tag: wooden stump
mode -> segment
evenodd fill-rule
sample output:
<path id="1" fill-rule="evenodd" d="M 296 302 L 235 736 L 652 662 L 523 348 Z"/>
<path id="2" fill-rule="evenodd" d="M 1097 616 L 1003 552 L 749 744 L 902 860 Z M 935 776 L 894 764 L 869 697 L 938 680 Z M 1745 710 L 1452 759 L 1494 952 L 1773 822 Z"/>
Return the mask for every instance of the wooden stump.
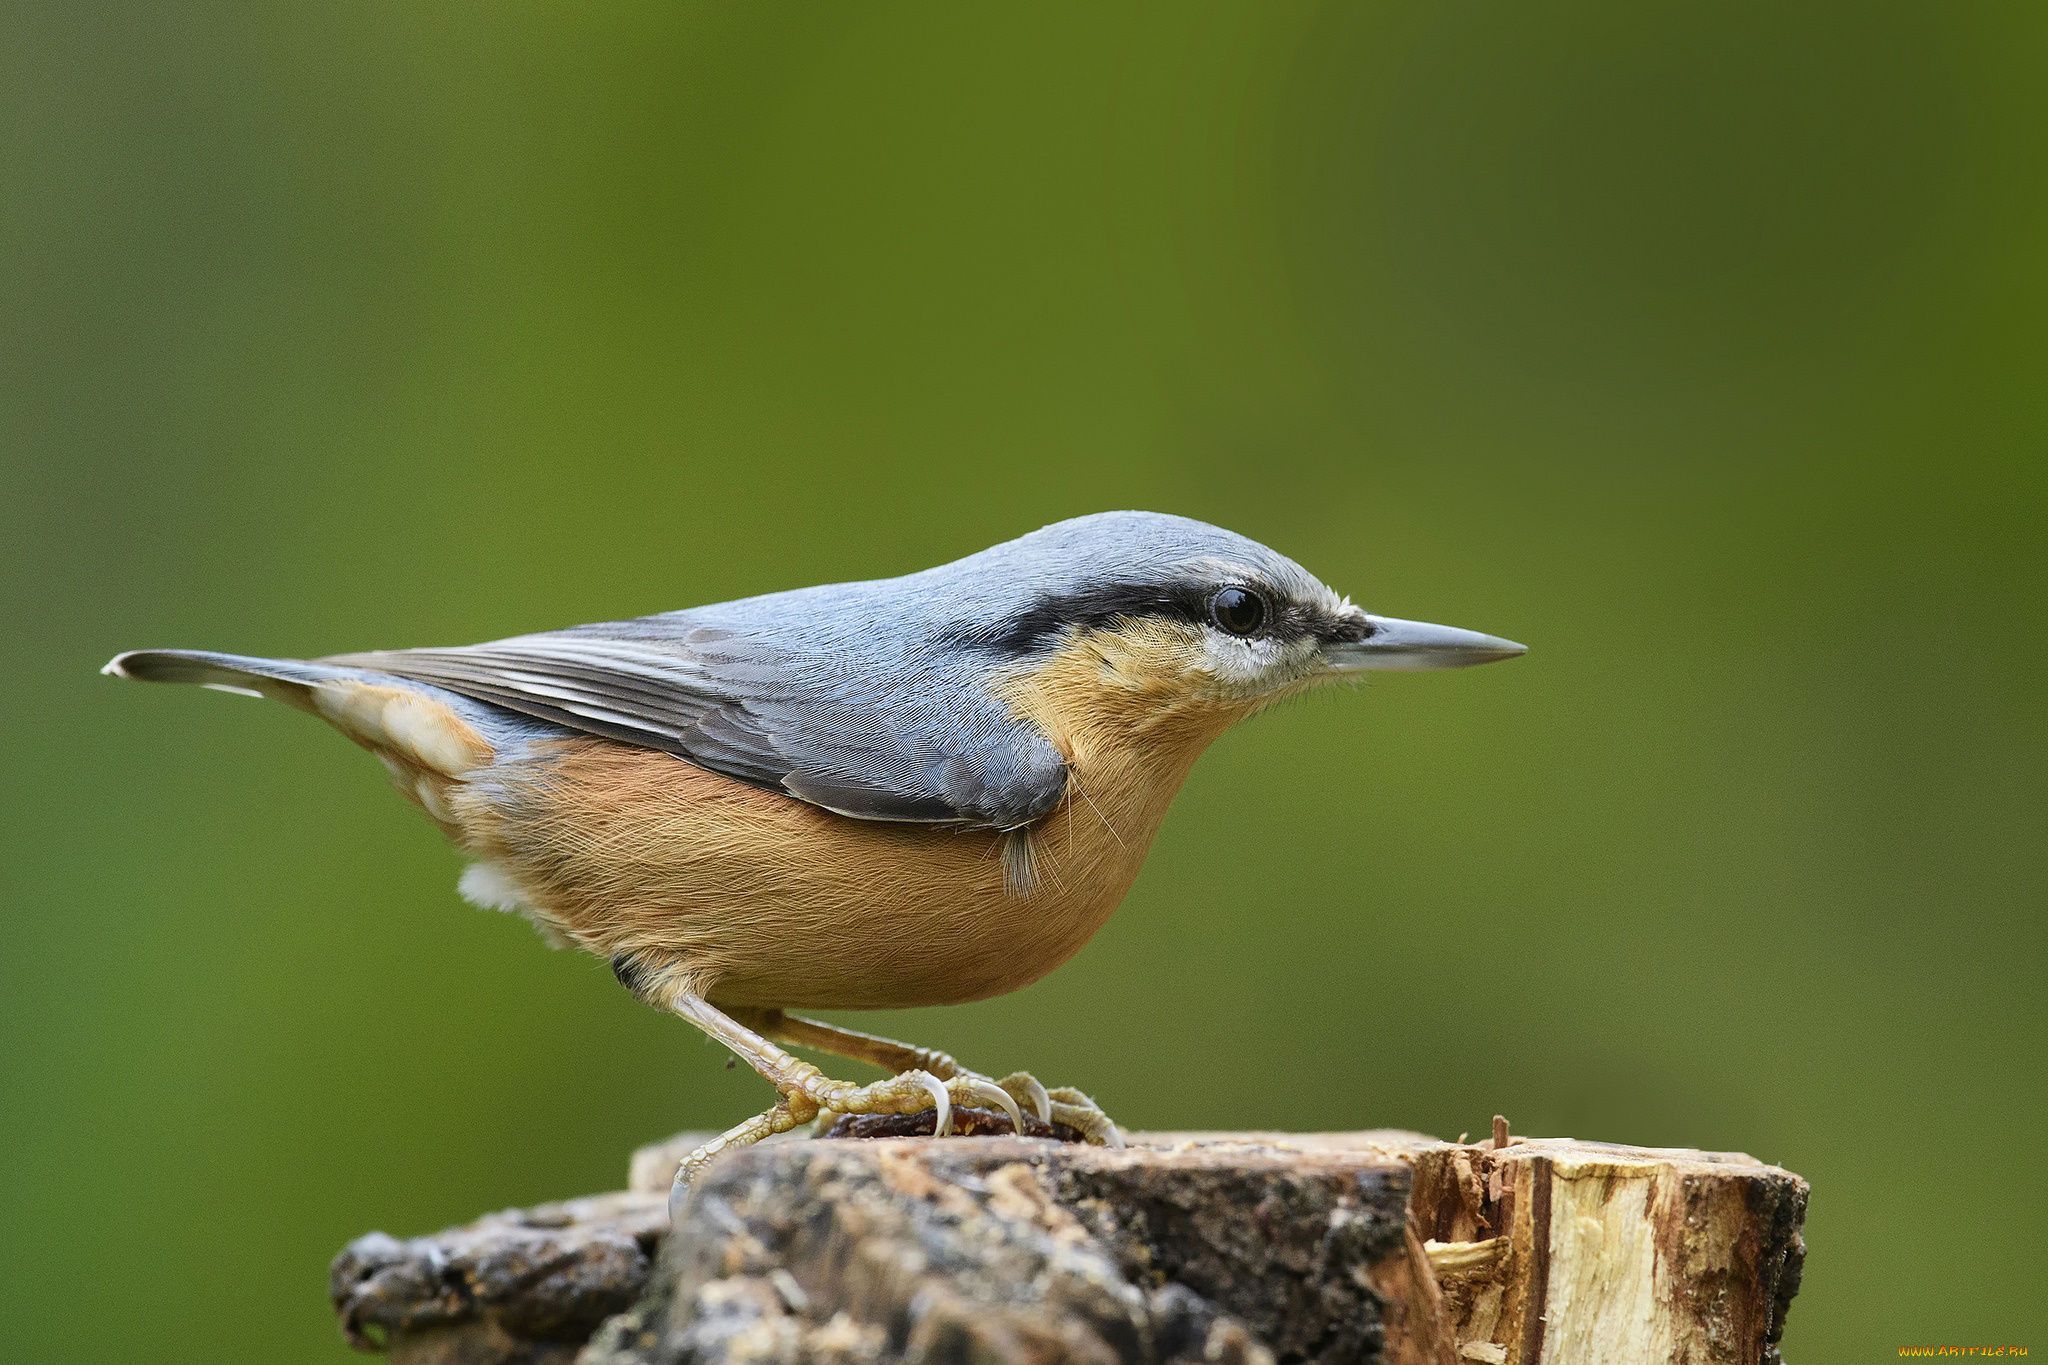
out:
<path id="1" fill-rule="evenodd" d="M 666 1196 L 628 1191 L 491 1214 L 462 1227 L 402 1242 L 378 1232 L 354 1240 L 331 1266 L 331 1297 L 347 1340 L 361 1351 L 389 1350 L 395 1365 L 569 1365 L 604 1320 L 632 1306 L 644 1291 L 668 1223 Z"/>
<path id="2" fill-rule="evenodd" d="M 772 1142 L 722 1159 L 701 1180 L 679 1230 L 653 1256 L 668 1179 L 697 1134 L 635 1154 L 632 1191 L 510 1214 L 407 1243 L 372 1233 L 336 1258 L 333 1299 L 353 1342 L 388 1345 L 396 1365 L 714 1365 L 886 1365 L 913 1360 L 1261 1365 L 1302 1361 L 1435 1365 L 1776 1364 L 1786 1308 L 1798 1284 L 1806 1186 L 1797 1176 L 1739 1155 L 1629 1148 L 1556 1139 L 1450 1144 L 1399 1131 L 1340 1134 L 1215 1133 L 1135 1135 L 1127 1151 L 1004 1137 Z"/>

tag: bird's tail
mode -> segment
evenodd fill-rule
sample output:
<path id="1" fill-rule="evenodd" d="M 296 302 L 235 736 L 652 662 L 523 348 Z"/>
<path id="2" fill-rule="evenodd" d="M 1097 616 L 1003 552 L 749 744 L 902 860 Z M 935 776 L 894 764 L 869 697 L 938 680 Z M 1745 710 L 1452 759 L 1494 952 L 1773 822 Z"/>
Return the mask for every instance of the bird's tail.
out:
<path id="1" fill-rule="evenodd" d="M 361 680 L 375 676 L 365 670 L 298 660 L 264 658 L 195 650 L 137 650 L 116 655 L 101 671 L 106 675 L 155 682 L 188 683 L 239 694 L 279 700 L 317 714 L 310 691 L 316 683 L 333 680 Z"/>
<path id="2" fill-rule="evenodd" d="M 451 777 L 465 774 L 498 753 L 510 752 L 535 739 L 556 737 L 568 732 L 422 682 L 341 663 L 268 658 L 189 650 L 141 650 L 119 654 L 101 670 L 108 675 L 147 681 L 185 683 L 284 702 L 324 720 L 372 750 Z"/>

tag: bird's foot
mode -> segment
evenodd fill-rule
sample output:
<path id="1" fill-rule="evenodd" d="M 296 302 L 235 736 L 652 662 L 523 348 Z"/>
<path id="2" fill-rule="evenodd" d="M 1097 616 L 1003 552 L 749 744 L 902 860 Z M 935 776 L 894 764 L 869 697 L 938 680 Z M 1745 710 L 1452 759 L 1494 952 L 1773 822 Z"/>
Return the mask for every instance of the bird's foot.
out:
<path id="1" fill-rule="evenodd" d="M 927 1073 L 950 1085 L 971 1082 L 1004 1094 L 1012 1103 L 995 1105 L 1011 1118 L 1012 1131 L 1023 1132 L 1016 1110 L 1026 1108 L 1044 1123 L 1060 1122 L 1081 1133 L 1091 1143 L 1115 1147 L 1124 1145 L 1115 1125 L 1089 1097 L 1070 1088 L 1049 1091 L 1027 1072 L 1016 1072 L 998 1081 L 965 1068 L 948 1054 L 774 1010 L 762 1010 L 747 1015 L 753 1026 L 779 1041 L 829 1052 L 899 1073 L 897 1080 L 916 1072 Z M 845 1112 L 839 1104 L 820 1095 L 820 1107 Z M 873 1108 L 866 1113 L 906 1113 L 923 1111 Z M 957 1090 L 951 1096 L 957 1103 L 975 1104 Z M 941 1121 L 935 1131 L 943 1136 L 950 1126 Z M 989 1090 L 977 1091 L 986 1098 Z"/>
<path id="2" fill-rule="evenodd" d="M 948 1055 L 770 1010 L 743 1010 L 750 1028 L 691 990 L 677 991 L 671 1008 L 724 1044 L 775 1086 L 781 1097 L 777 1105 L 698 1148 L 680 1165 L 671 1197 L 672 1217 L 679 1213 L 698 1174 L 719 1155 L 825 1117 L 828 1123 L 839 1115 L 915 1115 L 933 1111 L 933 1134 L 942 1137 L 951 1132 L 954 1106 L 997 1111 L 1007 1119 L 1012 1132 L 1026 1132 L 1021 1109 L 1027 1105 L 1042 1124 L 1061 1123 L 1093 1144 L 1123 1147 L 1116 1125 L 1084 1094 L 1071 1088 L 1048 1090 L 1026 1072 L 1014 1073 L 999 1082 L 966 1069 Z M 770 1037 L 877 1065 L 897 1073 L 886 1080 L 863 1086 L 826 1077 L 816 1065 L 799 1060 L 770 1041 Z"/>
<path id="3" fill-rule="evenodd" d="M 954 1118 L 952 1129 L 970 1135 L 1013 1135 L 1055 1138 L 1117 1148 L 1125 1145 L 1117 1125 L 1087 1096 L 1073 1087 L 1048 1090 L 1027 1073 L 1015 1073 L 996 1082 L 956 1068 L 956 1079 L 971 1078 L 992 1085 L 1018 1103 L 1027 1117 L 1020 1125 L 1016 1114 L 1006 1109 L 965 1107 Z M 844 1115 L 828 1110 L 821 1113 L 812 1134 L 819 1137 L 945 1136 L 948 1130 L 918 1113 L 886 1113 L 879 1110 L 867 1115 Z"/>
<path id="4" fill-rule="evenodd" d="M 907 1070 L 890 1079 L 862 1086 L 825 1077 L 819 1069 L 807 1063 L 798 1063 L 785 1096 L 807 1100 L 815 1111 L 829 1111 L 836 1114 L 908 1114 L 936 1110 L 936 1134 L 943 1137 L 951 1131 L 950 1113 L 954 1104 L 998 1109 L 1009 1117 L 1014 1127 L 1022 1127 L 1022 1116 L 1016 1099 L 1009 1091 L 985 1077 L 961 1069 L 944 1078 L 924 1069 Z"/>
<path id="5" fill-rule="evenodd" d="M 1043 1122 L 1062 1124 L 1079 1133 L 1090 1144 L 1122 1149 L 1125 1145 L 1117 1126 L 1089 1096 L 1072 1087 L 1047 1088 L 1028 1072 L 1020 1071 L 996 1080 L 963 1067 L 945 1054 L 924 1052 L 919 1059 L 928 1061 L 932 1069 L 906 1072 L 886 1082 L 861 1089 L 885 1095 L 914 1076 L 938 1077 L 954 1103 L 995 1109 L 1008 1116 L 1013 1134 L 1026 1132 L 1020 1110 L 1027 1109 Z M 867 1109 L 853 1109 L 828 1099 L 820 1105 L 827 1112 L 819 1131 L 829 1128 L 835 1113 L 919 1113 L 929 1106 L 885 1107 L 886 1100 Z M 944 1137 L 952 1131 L 946 1108 L 940 1107 L 934 1135 Z"/>
<path id="6" fill-rule="evenodd" d="M 724 1153 L 797 1128 L 824 1115 L 828 1124 L 836 1114 L 915 1114 L 935 1110 L 935 1134 L 943 1137 L 952 1131 L 951 1116 L 954 1105 L 996 1109 L 1007 1115 L 1015 1132 L 1023 1128 L 1022 1114 L 1010 1093 L 984 1077 L 962 1073 L 944 1081 L 925 1070 L 911 1070 L 864 1087 L 828 1078 L 814 1065 L 797 1062 L 777 1082 L 783 1098 L 777 1105 L 693 1150 L 680 1164 L 668 1201 L 672 1223 L 680 1216 L 692 1185 L 705 1167 Z"/>

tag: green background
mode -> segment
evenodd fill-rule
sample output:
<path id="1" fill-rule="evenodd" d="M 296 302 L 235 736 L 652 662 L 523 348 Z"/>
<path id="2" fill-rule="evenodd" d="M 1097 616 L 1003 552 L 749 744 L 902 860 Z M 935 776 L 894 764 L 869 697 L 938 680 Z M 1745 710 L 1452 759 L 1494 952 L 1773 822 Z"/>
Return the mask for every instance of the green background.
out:
<path id="1" fill-rule="evenodd" d="M 1451 1137 L 1506 1112 L 1520 1132 L 1748 1151 L 1811 1179 L 1810 1266 L 1785 1345 L 1794 1362 L 1876 1360 L 1907 1344 L 2031 1344 L 2039 1335 L 2044 1103 L 2043 456 L 2048 447 L 2048 23 L 2039 4 L 1603 0 L 1033 7 L 310 3 L 121 5 L 8 5 L 0 34 L 0 530 L 6 658 L 0 1355 L 26 1361 L 342 1361 L 324 1295 L 327 1258 L 359 1232 L 421 1233 L 489 1209 L 616 1186 L 634 1144 L 757 1111 L 767 1092 L 684 1026 L 635 1004 L 594 958 L 546 951 L 525 924 L 456 901 L 457 858 L 355 748 L 288 708 L 93 676 L 117 648 L 177 645 L 285 655 L 472 640 L 931 565 L 1074 513 L 1137 506 L 1212 519 L 1280 548 L 1375 610 L 1504 633 L 1534 647 L 1520 663 L 1335 690 L 1227 735 L 1193 773 L 1129 902 L 1087 950 L 1047 981 L 991 1003 L 853 1021 L 1087 1088 L 1132 1126 L 1411 1126 Z"/>

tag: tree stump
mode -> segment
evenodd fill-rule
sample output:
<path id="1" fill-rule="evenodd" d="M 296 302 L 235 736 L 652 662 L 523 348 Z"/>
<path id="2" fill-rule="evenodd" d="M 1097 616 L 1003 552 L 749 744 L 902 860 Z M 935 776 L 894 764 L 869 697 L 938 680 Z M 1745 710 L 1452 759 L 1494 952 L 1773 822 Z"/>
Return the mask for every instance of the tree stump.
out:
<path id="1" fill-rule="evenodd" d="M 1603 1365 L 1607 1362 L 1780 1365 L 1777 1347 L 1803 1258 L 1804 1181 L 1746 1156 L 1509 1137 L 1503 1143 L 1453 1144 L 1397 1131 L 1338 1134 L 1219 1133 L 1134 1135 L 1125 1151 L 1014 1137 L 771 1142 L 722 1158 L 701 1180 L 676 1235 L 664 1236 L 666 1184 L 695 1133 L 635 1154 L 630 1191 L 506 1214 L 407 1243 L 374 1233 L 350 1245 L 333 1265 L 333 1300 L 351 1341 L 407 1365 L 879 1365 L 925 1360 L 1172 1365 L 1366 1365 Z"/>

